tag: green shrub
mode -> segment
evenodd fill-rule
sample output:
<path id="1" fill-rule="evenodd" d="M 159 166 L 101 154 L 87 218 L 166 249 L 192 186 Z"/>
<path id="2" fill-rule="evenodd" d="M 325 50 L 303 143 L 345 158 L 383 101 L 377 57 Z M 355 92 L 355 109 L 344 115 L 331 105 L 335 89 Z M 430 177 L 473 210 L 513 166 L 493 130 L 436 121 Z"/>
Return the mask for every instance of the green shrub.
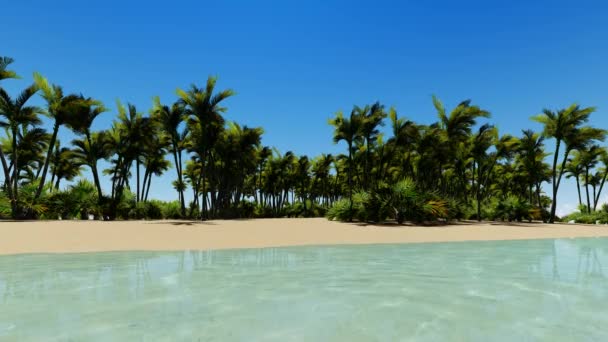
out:
<path id="1" fill-rule="evenodd" d="M 326 212 L 326 217 L 330 220 L 347 221 L 354 216 L 354 211 L 356 210 L 351 211 L 351 201 L 346 198 L 336 200 L 333 204 Z"/>
<path id="2" fill-rule="evenodd" d="M 161 209 L 162 218 L 167 219 L 180 219 L 181 217 L 181 205 L 179 201 L 172 201 L 170 202 L 159 202 Z"/>
<path id="3" fill-rule="evenodd" d="M 490 217 L 490 219 L 498 219 L 512 221 L 532 220 L 535 213 L 537 212 L 529 202 L 523 199 L 519 198 L 515 196 L 510 196 L 505 199 L 497 202 L 493 209 L 493 217 Z"/>

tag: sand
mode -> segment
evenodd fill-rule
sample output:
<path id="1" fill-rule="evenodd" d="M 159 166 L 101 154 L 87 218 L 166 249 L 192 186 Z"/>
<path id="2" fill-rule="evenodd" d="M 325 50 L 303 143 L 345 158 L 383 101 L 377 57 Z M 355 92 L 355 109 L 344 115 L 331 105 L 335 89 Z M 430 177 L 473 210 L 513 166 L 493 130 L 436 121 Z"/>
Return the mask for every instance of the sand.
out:
<path id="1" fill-rule="evenodd" d="M 120 221 L 112 222 L 90 221 L 50 221 L 20 222 L 0 221 L 0 255 L 28 253 L 55 253 L 152 250 L 194 250 L 271 247 L 309 245 L 446 242 L 451 241 L 495 240 L 591 237 L 608 236 L 608 226 L 550 224 L 514 224 L 469 222 L 452 225 L 430 227 L 386 225 L 380 226 L 333 222 L 320 218 L 305 219 L 267 219 L 215 221 L 200 222 L 196 221 Z"/>

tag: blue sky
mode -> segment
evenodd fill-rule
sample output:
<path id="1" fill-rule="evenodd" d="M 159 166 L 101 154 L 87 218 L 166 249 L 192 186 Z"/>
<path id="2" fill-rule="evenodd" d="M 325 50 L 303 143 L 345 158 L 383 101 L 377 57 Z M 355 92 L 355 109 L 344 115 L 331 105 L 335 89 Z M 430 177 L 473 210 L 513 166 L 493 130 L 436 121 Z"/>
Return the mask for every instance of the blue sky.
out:
<path id="1" fill-rule="evenodd" d="M 541 129 L 528 119 L 545 107 L 558 108 L 577 102 L 585 106 L 598 106 L 591 123 L 607 129 L 608 86 L 608 5 L 602 2 L 574 1 L 301 1 L 202 1 L 161 3 L 118 1 L 23 1 L 3 3 L 1 54 L 16 58 L 14 68 L 24 79 L 2 83 L 13 94 L 30 82 L 32 72 L 37 71 L 69 92 L 79 92 L 102 100 L 112 110 L 98 119 L 94 126 L 98 129 L 108 128 L 116 112 L 115 99 L 133 103 L 142 111 L 149 110 L 154 94 L 164 102 L 174 101 L 176 88 L 194 83 L 202 85 L 209 74 L 219 76 L 218 88 L 233 88 L 238 95 L 227 101 L 228 119 L 265 128 L 263 143 L 300 154 L 316 155 L 325 152 L 342 152 L 343 146 L 333 144 L 328 119 L 337 111 L 376 101 L 395 106 L 400 114 L 421 123 L 430 123 L 436 119 L 430 96 L 436 93 L 450 109 L 461 100 L 469 98 L 492 113 L 491 121 L 504 133 L 519 134 L 523 128 Z M 164 199 L 177 198 L 169 183 L 175 178 L 173 170 L 152 185 L 151 196 Z M 560 194 L 559 212 L 568 211 L 576 205 L 576 190 L 566 181 Z M 64 128 L 59 137 L 66 142 L 72 138 Z"/>

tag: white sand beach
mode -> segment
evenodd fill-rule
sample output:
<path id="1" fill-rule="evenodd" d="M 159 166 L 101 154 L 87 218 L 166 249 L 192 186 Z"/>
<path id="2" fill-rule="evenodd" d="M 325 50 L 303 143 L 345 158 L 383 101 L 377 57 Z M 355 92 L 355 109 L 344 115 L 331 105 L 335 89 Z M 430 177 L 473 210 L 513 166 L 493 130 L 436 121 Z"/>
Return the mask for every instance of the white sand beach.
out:
<path id="1" fill-rule="evenodd" d="M 0 254 L 93 252 L 106 251 L 171 250 L 250 248 L 310 245 L 401 243 L 445 242 L 452 241 L 497 240 L 591 237 L 608 236 L 608 226 L 523 223 L 514 224 L 485 222 L 481 223 L 469 222 L 443 226 L 418 226 L 372 225 L 332 222 L 322 218 L 301 219 L 275 219 L 196 221 L 117 221 L 113 222 L 91 221 L 70 221 L 0 222 Z"/>

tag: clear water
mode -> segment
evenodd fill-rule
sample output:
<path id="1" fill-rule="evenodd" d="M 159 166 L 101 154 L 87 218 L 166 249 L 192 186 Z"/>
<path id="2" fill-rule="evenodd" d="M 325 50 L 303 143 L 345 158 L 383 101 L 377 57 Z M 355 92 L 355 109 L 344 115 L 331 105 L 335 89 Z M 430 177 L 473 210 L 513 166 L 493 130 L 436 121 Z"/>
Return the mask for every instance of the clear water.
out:
<path id="1" fill-rule="evenodd" d="M 128 252 L 52 255 L 0 256 L 0 340 L 17 341 L 143 341 L 175 340 L 228 341 L 388 341 L 407 340 L 440 341 L 534 340 L 608 341 L 608 239 L 573 239 L 525 241 L 283 248 L 194 252 Z"/>

